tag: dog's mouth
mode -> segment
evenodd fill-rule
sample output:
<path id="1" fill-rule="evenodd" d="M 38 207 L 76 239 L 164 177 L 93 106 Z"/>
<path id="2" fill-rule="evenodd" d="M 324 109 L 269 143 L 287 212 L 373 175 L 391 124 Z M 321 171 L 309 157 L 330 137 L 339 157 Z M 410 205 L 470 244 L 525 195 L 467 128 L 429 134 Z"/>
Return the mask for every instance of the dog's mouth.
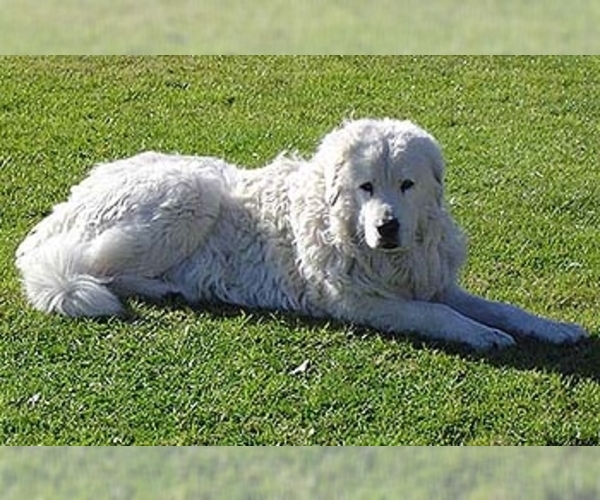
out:
<path id="1" fill-rule="evenodd" d="M 399 233 L 400 227 L 398 219 L 394 217 L 388 217 L 381 222 L 376 228 L 377 232 L 377 247 L 386 250 L 391 250 L 396 249 L 399 245 Z"/>
<path id="2" fill-rule="evenodd" d="M 384 250 L 392 250 L 397 249 L 400 247 L 399 243 L 395 240 L 381 240 L 378 247 Z"/>

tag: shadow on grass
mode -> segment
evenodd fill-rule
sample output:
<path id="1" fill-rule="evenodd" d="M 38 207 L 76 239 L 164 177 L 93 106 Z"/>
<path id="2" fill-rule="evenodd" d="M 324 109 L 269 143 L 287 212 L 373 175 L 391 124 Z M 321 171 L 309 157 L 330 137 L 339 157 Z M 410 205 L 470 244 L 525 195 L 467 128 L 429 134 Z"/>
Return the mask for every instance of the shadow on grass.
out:
<path id="1" fill-rule="evenodd" d="M 523 370 L 529 370 L 536 369 L 572 377 L 576 380 L 583 379 L 589 379 L 600 383 L 600 338 L 593 336 L 571 345 L 555 345 L 524 339 L 517 339 L 517 345 L 506 350 L 483 354 L 478 356 L 494 366 L 508 366 Z"/>
<path id="2" fill-rule="evenodd" d="M 600 338 L 596 336 L 589 337 L 575 344 L 558 345 L 515 336 L 517 344 L 508 348 L 478 352 L 464 345 L 427 339 L 416 335 L 401 335 L 383 334 L 384 338 L 397 342 L 408 342 L 417 349 L 435 348 L 449 354 L 471 360 L 482 360 L 494 367 L 509 367 L 524 371 L 535 370 L 572 377 L 576 381 L 585 379 L 600 382 Z"/>
<path id="3" fill-rule="evenodd" d="M 582 379 L 588 379 L 600 383 L 600 337 L 593 336 L 575 344 L 556 345 L 524 338 L 516 338 L 517 344 L 513 347 L 485 352 L 477 352 L 461 344 L 439 341 L 412 334 L 388 334 L 379 332 L 369 328 L 353 325 L 329 318 L 315 318 L 292 313 L 243 308 L 239 306 L 219 303 L 204 303 L 193 307 L 179 296 L 175 295 L 157 303 L 153 302 L 156 306 L 173 310 L 189 310 L 206 313 L 215 317 L 228 318 L 237 316 L 243 313 L 249 313 L 249 321 L 260 323 L 274 318 L 288 328 L 306 328 L 318 330 L 328 327 L 343 329 L 351 329 L 353 336 L 358 339 L 368 336 L 377 335 L 391 343 L 408 343 L 417 349 L 437 349 L 449 354 L 471 360 L 483 360 L 492 366 L 501 367 L 510 367 L 525 371 L 538 370 L 573 377 L 575 381 Z M 125 321 L 136 319 L 135 312 L 129 308 Z"/>

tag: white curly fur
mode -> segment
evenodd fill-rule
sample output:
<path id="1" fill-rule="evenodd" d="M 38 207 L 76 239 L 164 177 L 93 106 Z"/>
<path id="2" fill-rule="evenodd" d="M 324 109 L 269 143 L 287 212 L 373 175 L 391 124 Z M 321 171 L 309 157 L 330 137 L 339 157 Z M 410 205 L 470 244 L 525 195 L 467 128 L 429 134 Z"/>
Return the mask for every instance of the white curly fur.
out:
<path id="1" fill-rule="evenodd" d="M 215 158 L 166 155 L 152 152 L 98 166 L 73 190 L 67 202 L 57 205 L 50 216 L 41 221 L 16 251 L 27 297 L 36 309 L 73 316 L 115 315 L 122 311 L 121 298 L 136 294 L 157 299 L 170 293 L 182 294 L 189 302 L 220 301 L 250 307 L 295 311 L 312 316 L 328 316 L 393 332 L 414 332 L 431 337 L 464 342 L 478 349 L 514 344 L 511 334 L 532 336 L 557 343 L 575 341 L 586 334 L 579 326 L 542 319 L 506 304 L 495 303 L 470 295 L 456 286 L 457 275 L 465 257 L 464 239 L 443 205 L 443 158 L 438 144 L 428 133 L 409 121 L 363 119 L 351 121 L 326 136 L 311 160 L 281 155 L 263 169 L 242 170 Z"/>

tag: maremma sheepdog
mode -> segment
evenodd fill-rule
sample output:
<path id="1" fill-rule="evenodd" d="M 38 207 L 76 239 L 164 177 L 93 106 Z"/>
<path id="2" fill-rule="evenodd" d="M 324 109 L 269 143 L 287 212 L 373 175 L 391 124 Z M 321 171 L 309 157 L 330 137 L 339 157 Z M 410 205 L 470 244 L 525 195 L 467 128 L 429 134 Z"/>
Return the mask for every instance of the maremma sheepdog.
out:
<path id="1" fill-rule="evenodd" d="M 513 335 L 557 343 L 575 342 L 587 335 L 578 325 L 544 319 L 507 304 L 492 302 L 469 294 L 457 285 L 457 276 L 466 255 L 464 237 L 445 208 L 443 183 L 444 159 L 434 137 L 410 121 L 362 119 L 350 121 L 325 136 L 312 159 L 281 155 L 265 168 L 244 170 L 212 157 L 179 156 L 149 152 L 95 167 L 87 178 L 73 188 L 70 197 L 34 228 L 17 250 L 16 261 L 28 300 L 39 310 L 73 316 L 115 315 L 123 312 L 122 299 L 133 295 L 156 299 L 175 293 L 194 303 L 219 301 L 254 308 L 290 311 L 317 317 L 330 317 L 387 332 L 412 332 L 427 337 L 464 343 L 478 350 L 515 344 Z"/>

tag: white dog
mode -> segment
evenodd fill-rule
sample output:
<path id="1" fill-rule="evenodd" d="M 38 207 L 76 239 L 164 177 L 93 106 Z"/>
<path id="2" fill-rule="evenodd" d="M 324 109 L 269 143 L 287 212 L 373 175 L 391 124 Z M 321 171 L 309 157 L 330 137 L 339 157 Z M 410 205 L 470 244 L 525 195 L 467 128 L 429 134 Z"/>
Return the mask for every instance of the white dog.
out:
<path id="1" fill-rule="evenodd" d="M 462 342 L 479 349 L 512 345 L 512 334 L 556 343 L 575 342 L 587 334 L 580 326 L 543 319 L 506 304 L 492 302 L 470 295 L 457 286 L 457 275 L 466 255 L 463 237 L 446 210 L 443 199 L 443 158 L 438 144 L 427 132 L 408 121 L 362 119 L 351 121 L 326 136 L 311 160 L 280 156 L 270 165 L 258 170 L 241 170 L 216 158 L 143 153 L 135 157 L 97 166 L 81 184 L 73 188 L 68 202 L 57 205 L 17 249 L 17 262 L 28 298 L 36 309 L 74 316 L 114 315 L 123 312 L 120 299 L 134 294 L 156 299 L 175 292 L 191 302 L 220 301 L 250 307 L 294 311 L 311 316 L 332 317 L 389 332 L 412 332 L 434 338 Z"/>

